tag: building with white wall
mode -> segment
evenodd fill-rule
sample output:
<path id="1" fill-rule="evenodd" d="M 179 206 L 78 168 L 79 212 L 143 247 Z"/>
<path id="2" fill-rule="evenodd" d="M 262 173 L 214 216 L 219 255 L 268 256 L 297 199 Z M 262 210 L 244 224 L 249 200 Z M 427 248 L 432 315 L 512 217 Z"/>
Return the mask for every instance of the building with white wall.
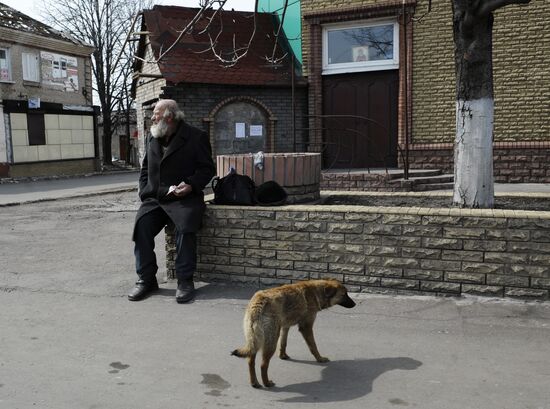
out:
<path id="1" fill-rule="evenodd" d="M 0 177 L 15 177 L 88 173 L 98 169 L 97 109 L 92 104 L 92 89 L 91 56 L 94 48 L 64 34 L 5 5 L 0 2 Z"/>

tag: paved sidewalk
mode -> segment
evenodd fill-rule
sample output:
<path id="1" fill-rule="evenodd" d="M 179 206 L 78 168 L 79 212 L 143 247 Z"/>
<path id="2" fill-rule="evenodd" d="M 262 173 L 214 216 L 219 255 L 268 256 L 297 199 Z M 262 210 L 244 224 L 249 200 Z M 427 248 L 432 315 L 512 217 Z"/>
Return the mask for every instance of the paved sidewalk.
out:
<path id="1" fill-rule="evenodd" d="M 84 177 L 77 177 L 54 179 L 48 179 L 15 183 L 0 184 L 0 206 L 15 205 L 25 203 L 37 202 L 47 200 L 53 200 L 114 192 L 119 192 L 131 190 L 137 190 L 138 184 L 139 172 L 135 171 L 123 171 L 119 172 L 104 174 L 96 174 Z"/>
<path id="2" fill-rule="evenodd" d="M 230 351 L 243 344 L 242 320 L 245 307 L 253 292 L 252 288 L 201 283 L 196 301 L 183 306 L 175 303 L 175 283 L 163 282 L 159 293 L 141 302 L 129 302 L 125 297 L 134 280 L 131 231 L 137 205 L 134 191 L 3 207 L 0 212 L 0 310 L 0 409 L 94 409 L 311 408 L 329 408 L 516 409 L 550 409 L 550 303 L 508 301 L 471 298 L 450 298 L 353 295 L 358 304 L 353 310 L 336 306 L 320 313 L 314 329 L 320 352 L 332 360 L 325 364 L 316 364 L 295 327 L 289 334 L 289 362 L 273 358 L 270 373 L 277 387 L 255 390 L 248 385 L 246 361 L 229 355 Z M 165 265 L 162 242 L 157 243 L 159 265 Z"/>

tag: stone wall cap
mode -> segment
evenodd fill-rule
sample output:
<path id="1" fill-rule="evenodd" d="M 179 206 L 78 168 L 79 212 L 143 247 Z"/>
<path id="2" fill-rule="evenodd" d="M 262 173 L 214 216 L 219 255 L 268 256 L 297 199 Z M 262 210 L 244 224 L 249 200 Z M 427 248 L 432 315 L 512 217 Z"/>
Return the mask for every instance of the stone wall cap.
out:
<path id="1" fill-rule="evenodd" d="M 426 216 L 476 217 L 493 218 L 509 218 L 550 219 L 550 211 L 538 211 L 494 209 L 474 209 L 452 208 L 436 208 L 412 206 L 411 207 L 401 206 L 374 206 L 352 205 L 324 205 L 316 203 L 308 203 L 304 204 L 297 204 L 278 206 L 243 206 L 221 205 L 208 204 L 214 209 L 245 209 L 251 211 L 263 211 L 267 210 L 290 211 L 321 212 L 348 213 L 352 212 L 357 213 L 399 214 Z M 205 200 L 209 201 L 213 200 L 213 194 L 205 196 Z M 328 192 L 323 190 L 322 195 Z M 378 194 L 383 192 L 375 192 Z"/>

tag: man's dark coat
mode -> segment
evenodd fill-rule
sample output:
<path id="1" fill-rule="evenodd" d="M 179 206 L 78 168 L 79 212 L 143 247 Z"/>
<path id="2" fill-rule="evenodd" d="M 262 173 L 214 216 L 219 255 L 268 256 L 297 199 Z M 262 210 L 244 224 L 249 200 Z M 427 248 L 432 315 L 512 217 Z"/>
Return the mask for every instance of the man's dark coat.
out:
<path id="1" fill-rule="evenodd" d="M 216 169 L 212 157 L 212 153 L 209 139 L 206 133 L 181 121 L 175 134 L 170 141 L 163 156 L 162 147 L 158 139 L 149 136 L 146 153 L 142 164 L 139 182 L 139 195 L 142 202 L 136 216 L 136 223 L 146 213 L 160 207 L 165 211 L 180 232 L 196 232 L 201 226 L 202 217 L 205 207 L 203 189 L 215 174 Z M 182 198 L 172 195 L 166 196 L 170 185 L 177 185 L 182 181 L 192 186 L 192 192 Z"/>

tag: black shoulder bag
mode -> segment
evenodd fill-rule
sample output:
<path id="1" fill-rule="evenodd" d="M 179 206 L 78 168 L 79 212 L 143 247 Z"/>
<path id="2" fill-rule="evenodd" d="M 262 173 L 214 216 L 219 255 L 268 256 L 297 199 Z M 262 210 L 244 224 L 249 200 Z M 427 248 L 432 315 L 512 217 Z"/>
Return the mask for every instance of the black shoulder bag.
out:
<path id="1" fill-rule="evenodd" d="M 231 173 L 221 178 L 216 176 L 212 181 L 211 185 L 214 193 L 214 204 L 227 205 L 255 205 L 255 185 L 252 179 L 248 176 L 235 173 Z"/>

